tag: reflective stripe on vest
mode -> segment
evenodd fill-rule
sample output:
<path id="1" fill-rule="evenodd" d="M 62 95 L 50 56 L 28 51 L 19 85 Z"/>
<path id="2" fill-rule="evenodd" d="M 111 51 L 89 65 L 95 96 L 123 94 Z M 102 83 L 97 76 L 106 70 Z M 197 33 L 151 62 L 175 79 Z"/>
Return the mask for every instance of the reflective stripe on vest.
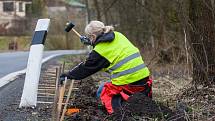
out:
<path id="1" fill-rule="evenodd" d="M 133 73 L 146 67 L 146 65 L 144 64 L 140 64 L 142 65 L 139 65 L 135 67 L 121 72 L 117 73 L 111 75 L 111 78 L 117 78 L 121 76 L 122 76 Z"/>
<path id="2" fill-rule="evenodd" d="M 110 73 L 120 67 L 124 64 L 131 60 L 141 56 L 139 52 L 137 53 L 135 53 L 125 58 L 113 66 L 107 71 L 110 72 Z"/>

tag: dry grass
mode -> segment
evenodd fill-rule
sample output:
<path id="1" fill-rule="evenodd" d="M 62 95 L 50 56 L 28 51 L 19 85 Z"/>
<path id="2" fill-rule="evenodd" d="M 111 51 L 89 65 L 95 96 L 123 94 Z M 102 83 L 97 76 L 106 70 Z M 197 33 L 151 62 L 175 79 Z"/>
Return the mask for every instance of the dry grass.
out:
<path id="1" fill-rule="evenodd" d="M 188 76 L 187 72 L 185 67 L 177 67 L 176 65 L 172 66 L 168 65 L 169 66 L 156 67 L 152 70 L 156 70 L 154 73 L 153 93 L 153 97 L 156 101 L 160 102 L 174 110 L 182 112 L 178 114 L 179 117 L 183 117 L 187 121 L 195 121 L 193 120 L 200 121 L 214 121 L 215 119 L 215 86 L 205 87 L 201 85 L 197 87 L 196 87 L 191 83 L 192 79 L 190 76 Z M 168 120 L 172 120 L 177 121 L 177 117 L 172 117 Z M 183 65 L 179 65 L 177 66 L 181 66 Z"/>
<path id="2" fill-rule="evenodd" d="M 29 36 L 21 36 L 17 37 L 13 36 L 15 37 L 11 36 L 1 36 L 0 39 L 0 51 L 8 51 L 9 42 L 10 43 L 16 41 L 18 45 L 18 50 L 28 50 L 30 46 L 31 41 L 31 37 Z"/>

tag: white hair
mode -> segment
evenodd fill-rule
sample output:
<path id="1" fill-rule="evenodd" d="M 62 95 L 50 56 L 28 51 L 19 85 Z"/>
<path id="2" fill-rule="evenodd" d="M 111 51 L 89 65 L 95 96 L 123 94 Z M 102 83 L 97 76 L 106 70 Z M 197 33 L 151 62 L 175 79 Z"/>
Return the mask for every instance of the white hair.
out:
<path id="1" fill-rule="evenodd" d="M 114 27 L 112 26 L 105 26 L 103 22 L 99 21 L 91 21 L 85 28 L 85 32 L 87 35 L 96 34 L 97 36 L 101 34 L 102 33 L 109 33 L 109 32 L 114 30 Z"/>

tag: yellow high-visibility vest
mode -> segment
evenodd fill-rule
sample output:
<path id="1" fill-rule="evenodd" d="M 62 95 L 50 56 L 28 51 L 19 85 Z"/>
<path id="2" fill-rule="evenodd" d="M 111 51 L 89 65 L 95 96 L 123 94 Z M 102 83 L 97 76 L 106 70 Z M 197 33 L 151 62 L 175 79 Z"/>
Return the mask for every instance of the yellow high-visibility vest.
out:
<path id="1" fill-rule="evenodd" d="M 110 72 L 112 84 L 119 85 L 123 85 L 138 81 L 139 80 L 149 76 L 150 75 L 150 71 L 149 70 L 144 63 L 144 62 L 139 52 L 138 48 L 137 48 L 122 34 L 118 32 L 114 32 L 115 37 L 113 41 L 109 42 L 103 42 L 99 43 L 94 47 L 94 51 L 95 51 L 105 58 L 110 62 L 110 66 L 109 67 L 104 69 L 104 71 Z"/>

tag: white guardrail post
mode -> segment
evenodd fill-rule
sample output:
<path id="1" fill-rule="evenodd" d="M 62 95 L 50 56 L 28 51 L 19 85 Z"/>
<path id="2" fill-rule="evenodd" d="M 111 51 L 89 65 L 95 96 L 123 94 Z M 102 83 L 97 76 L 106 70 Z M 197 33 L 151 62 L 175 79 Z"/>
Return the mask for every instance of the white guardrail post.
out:
<path id="1" fill-rule="evenodd" d="M 41 66 L 43 54 L 44 46 L 45 41 L 49 26 L 50 20 L 51 19 L 39 19 L 36 26 L 34 35 L 32 41 L 30 49 L 27 67 L 26 73 L 24 86 L 20 104 L 19 107 L 34 107 L 36 106 L 37 98 L 37 92 L 40 74 L 41 70 Z"/>

